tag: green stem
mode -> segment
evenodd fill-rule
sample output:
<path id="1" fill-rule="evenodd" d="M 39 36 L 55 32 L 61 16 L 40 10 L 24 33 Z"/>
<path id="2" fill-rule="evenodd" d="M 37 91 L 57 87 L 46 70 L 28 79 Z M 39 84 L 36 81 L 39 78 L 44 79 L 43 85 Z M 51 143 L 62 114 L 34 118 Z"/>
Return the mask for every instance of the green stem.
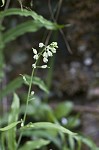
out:
<path id="1" fill-rule="evenodd" d="M 29 101 L 30 94 L 32 85 L 32 83 L 34 72 L 35 69 L 33 68 L 31 76 L 31 78 L 29 86 L 28 95 L 27 96 L 26 107 L 23 119 L 23 123 L 25 124 L 26 117 L 27 113 L 27 109 Z"/>
<path id="2" fill-rule="evenodd" d="M 35 69 L 33 68 L 31 76 L 31 80 L 30 80 L 28 93 L 26 103 L 26 107 L 23 119 L 23 124 L 25 124 L 26 119 L 27 111 L 29 100 L 31 90 L 33 77 Z M 18 149 L 20 143 L 22 138 L 22 133 L 21 133 L 18 140 L 17 149 Z"/>

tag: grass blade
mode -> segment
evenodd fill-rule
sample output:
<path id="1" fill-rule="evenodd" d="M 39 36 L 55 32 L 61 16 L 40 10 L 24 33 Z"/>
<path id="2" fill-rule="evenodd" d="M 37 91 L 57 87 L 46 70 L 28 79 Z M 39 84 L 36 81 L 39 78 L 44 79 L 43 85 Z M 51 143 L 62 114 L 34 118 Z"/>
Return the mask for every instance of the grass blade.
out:
<path id="1" fill-rule="evenodd" d="M 20 148 L 19 150 L 29 150 L 27 149 L 32 150 L 33 150 L 41 148 L 41 147 L 49 144 L 50 142 L 51 141 L 41 139 L 37 139 L 39 140 L 29 141 Z"/>
<path id="2" fill-rule="evenodd" d="M 7 131 L 13 128 L 20 123 L 22 122 L 20 121 L 16 121 L 18 122 L 14 122 L 7 126 L 2 128 L 0 128 L 0 131 Z"/>
<path id="3" fill-rule="evenodd" d="M 39 21 L 35 21 L 31 20 L 33 21 L 29 21 L 22 23 L 21 24 L 16 26 L 15 28 L 11 29 L 4 33 L 2 39 L 3 37 L 3 41 L 5 44 L 11 41 L 16 39 L 18 37 L 22 35 L 27 32 L 35 32 L 40 29 L 43 25 L 38 22 Z"/>
<path id="4" fill-rule="evenodd" d="M 74 135 L 75 137 L 76 133 L 74 133 L 67 129 L 57 124 L 52 123 L 48 122 L 39 122 L 37 123 L 31 123 L 23 127 L 22 129 L 50 129 L 59 131 L 73 136 Z"/>
<path id="5" fill-rule="evenodd" d="M 15 94 L 14 93 L 13 101 L 11 107 L 11 111 L 8 118 L 8 124 L 10 124 L 17 121 L 18 120 L 19 108 L 20 107 L 19 100 L 18 96 Z M 8 131 L 7 135 L 8 149 L 11 150 L 16 150 L 16 144 L 17 146 L 16 141 L 16 125 L 15 127 Z"/>

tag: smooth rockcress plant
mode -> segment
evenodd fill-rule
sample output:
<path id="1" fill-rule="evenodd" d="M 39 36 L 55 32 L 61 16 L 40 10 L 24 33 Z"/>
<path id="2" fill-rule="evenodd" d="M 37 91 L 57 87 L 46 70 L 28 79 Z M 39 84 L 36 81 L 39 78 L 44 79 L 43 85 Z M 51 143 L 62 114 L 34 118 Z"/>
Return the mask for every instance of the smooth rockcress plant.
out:
<path id="1" fill-rule="evenodd" d="M 24 115 L 23 122 L 25 122 L 27 109 L 29 100 L 29 98 L 31 94 L 34 95 L 34 91 L 31 91 L 32 81 L 34 73 L 34 70 L 37 68 L 43 68 L 41 69 L 49 68 L 47 65 L 47 64 L 49 57 L 52 57 L 55 52 L 56 54 L 56 50 L 58 47 L 57 42 L 52 42 L 51 44 L 47 45 L 47 46 L 42 43 L 39 43 L 39 48 L 43 49 L 41 50 L 42 51 L 38 53 L 38 51 L 34 48 L 32 48 L 34 56 L 33 57 L 35 61 L 34 65 L 33 63 L 32 65 L 32 69 L 31 80 L 29 85 L 29 89 L 27 99 L 26 110 Z M 43 63 L 45 63 L 40 66 L 37 66 L 38 61 L 42 56 Z M 25 81 L 26 83 L 26 78 Z"/>
<path id="2" fill-rule="evenodd" d="M 34 48 L 32 48 L 33 52 L 34 56 L 33 54 L 33 58 L 35 61 L 33 65 L 32 63 L 32 69 L 31 78 L 29 84 L 29 88 L 26 102 L 26 106 L 24 116 L 22 120 L 22 122 L 21 126 L 23 127 L 25 124 L 27 112 L 27 108 L 28 108 L 29 101 L 33 100 L 33 97 L 35 93 L 33 93 L 35 92 L 31 90 L 32 84 L 32 82 L 34 74 L 36 68 L 43 68 L 41 69 L 49 68 L 47 65 L 49 58 L 50 57 L 52 57 L 55 52 L 56 54 L 56 50 L 58 47 L 57 42 L 52 42 L 51 44 L 47 45 L 47 46 L 42 43 L 39 43 L 39 48 L 41 48 L 41 52 L 37 53 L 39 52 Z M 43 64 L 40 66 L 37 65 L 38 61 L 41 57 L 43 61 Z M 19 145 L 22 137 L 22 133 L 19 137 L 18 142 L 18 147 Z M 24 81 L 27 82 L 26 78 L 24 77 L 26 76 L 20 75 L 22 76 Z M 32 95 L 32 99 L 31 97 Z"/>

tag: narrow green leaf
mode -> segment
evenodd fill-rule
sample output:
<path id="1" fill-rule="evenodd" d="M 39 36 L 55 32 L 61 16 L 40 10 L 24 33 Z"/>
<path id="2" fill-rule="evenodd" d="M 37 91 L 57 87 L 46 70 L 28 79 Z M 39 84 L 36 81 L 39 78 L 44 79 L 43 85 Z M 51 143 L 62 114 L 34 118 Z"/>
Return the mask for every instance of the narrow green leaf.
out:
<path id="1" fill-rule="evenodd" d="M 34 20 L 39 21 L 39 23 L 43 24 L 43 26 L 44 26 L 48 29 L 52 30 L 56 30 L 56 29 L 64 27 L 62 24 L 62 26 L 55 24 L 57 23 L 51 23 L 53 22 L 49 21 L 40 15 L 39 16 L 36 12 L 27 10 L 26 9 L 20 10 L 22 9 L 13 8 L 11 9 L 9 9 L 1 12 L 0 14 L 0 18 L 2 18 L 6 16 L 14 15 L 18 15 L 22 16 L 29 17 L 29 16 L 33 18 Z"/>
<path id="2" fill-rule="evenodd" d="M 15 79 L 8 84 L 5 88 L 0 91 L 0 99 L 1 101 L 3 97 L 11 93 L 12 93 L 17 89 L 21 87 L 24 82 L 27 86 L 27 83 L 25 83 L 22 77 L 19 77 Z M 34 77 L 33 80 L 33 84 L 36 85 L 42 90 L 47 93 L 49 93 L 48 89 L 43 81 L 38 77 Z M 30 80 L 30 76 L 26 75 L 25 75 L 28 82 L 29 85 Z"/>
<path id="3" fill-rule="evenodd" d="M 69 139 L 70 150 L 75 150 L 75 142 L 72 136 L 69 135 L 68 141 Z"/>
<path id="4" fill-rule="evenodd" d="M 30 137 L 33 138 L 33 137 L 47 139 L 54 143 L 60 150 L 61 148 L 61 143 L 60 138 L 57 137 L 57 131 L 55 131 L 53 132 L 54 131 L 50 132 L 52 131 L 46 130 L 46 132 L 45 132 L 42 130 L 35 130 L 31 131 L 30 129 L 30 131 L 24 130 L 24 132 L 22 132 L 24 136 Z"/>
<path id="5" fill-rule="evenodd" d="M 57 124 L 52 123 L 48 122 L 39 122 L 37 123 L 31 123 L 23 127 L 22 129 L 50 129 L 60 131 L 64 133 L 66 133 L 73 136 L 74 135 L 75 137 L 76 133 L 74 133 L 67 129 Z"/>
<path id="6" fill-rule="evenodd" d="M 49 92 L 47 87 L 43 81 L 38 77 L 33 77 L 32 83 L 35 85 L 36 85 L 42 90 L 48 94 Z M 26 75 L 24 75 L 28 83 L 29 86 L 30 80 L 30 76 Z M 25 84 L 27 84 L 26 81 Z"/>
<path id="7" fill-rule="evenodd" d="M 95 143 L 90 139 L 84 136 L 81 135 L 77 136 L 74 138 L 78 140 L 78 143 L 80 141 L 86 145 L 92 150 L 99 150 L 99 146 L 98 148 Z"/>
<path id="8" fill-rule="evenodd" d="M 8 84 L 5 88 L 0 91 L 0 100 L 2 100 L 2 98 L 10 93 L 13 93 L 14 91 L 22 86 L 23 80 L 21 77 L 19 77 L 17 78 Z"/>
<path id="9" fill-rule="evenodd" d="M 96 146 L 94 142 L 90 139 L 88 138 L 83 137 L 82 136 L 81 141 L 89 147 L 92 149 L 90 150 L 99 150 L 99 147 Z"/>
<path id="10" fill-rule="evenodd" d="M 6 131 L 11 129 L 17 125 L 18 124 L 22 122 L 20 121 L 16 121 L 18 122 L 14 122 L 7 126 L 2 128 L 0 128 L 0 131 Z"/>
<path id="11" fill-rule="evenodd" d="M 2 39 L 3 37 L 3 42 L 6 43 L 7 43 L 13 40 L 27 32 L 35 32 L 40 29 L 43 25 L 38 22 L 39 21 L 35 21 L 31 20 L 33 21 L 29 21 L 19 24 L 21 25 L 18 25 L 14 28 L 11 29 L 4 33 Z"/>
<path id="12" fill-rule="evenodd" d="M 41 147 L 49 144 L 50 142 L 51 141 L 40 139 L 37 140 L 25 142 L 27 143 L 23 145 L 19 150 L 29 150 L 27 149 L 32 150 L 33 150 L 41 148 Z"/>
<path id="13" fill-rule="evenodd" d="M 39 118 L 42 118 L 43 119 L 44 117 L 44 121 L 46 118 L 46 121 L 51 122 L 57 122 L 57 119 L 55 117 L 51 108 L 48 104 L 45 104 L 41 102 L 41 106 L 40 104 L 36 113 L 37 114 L 41 117 Z"/>
<path id="14" fill-rule="evenodd" d="M 5 145 L 6 139 L 5 131 L 4 133 L 3 131 L 0 135 L 0 143 L 1 149 L 0 150 L 5 150 L 6 148 L 6 143 Z"/>
<path id="15" fill-rule="evenodd" d="M 19 108 L 20 104 L 19 103 L 19 99 L 17 95 L 15 94 L 14 93 L 13 100 L 11 107 L 11 111 L 8 118 L 8 124 L 10 124 L 17 121 L 18 120 Z M 11 150 L 16 150 L 16 126 L 10 130 L 9 129 L 7 135 L 8 149 Z"/>
<path id="16" fill-rule="evenodd" d="M 72 111 L 73 107 L 73 103 L 68 101 L 67 102 L 63 102 L 59 104 L 58 105 L 55 110 L 54 113 L 57 119 L 61 119 L 63 117 L 69 116 L 67 115 Z"/>
<path id="17" fill-rule="evenodd" d="M 14 93 L 13 97 L 13 101 L 11 107 L 11 111 L 8 118 L 8 123 L 11 123 L 18 120 L 18 117 L 20 104 L 18 95 L 15 93 Z"/>

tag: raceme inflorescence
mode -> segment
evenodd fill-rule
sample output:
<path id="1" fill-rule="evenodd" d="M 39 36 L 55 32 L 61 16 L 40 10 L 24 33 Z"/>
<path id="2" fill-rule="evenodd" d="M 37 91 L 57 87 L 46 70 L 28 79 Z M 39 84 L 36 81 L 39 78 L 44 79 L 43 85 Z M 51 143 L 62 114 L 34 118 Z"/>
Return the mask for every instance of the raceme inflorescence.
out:
<path id="1" fill-rule="evenodd" d="M 39 43 L 39 48 L 42 48 L 42 50 L 39 54 L 36 49 L 32 48 L 33 50 L 34 57 L 33 55 L 33 57 L 35 61 L 34 65 L 33 63 L 32 66 L 34 68 L 49 68 L 46 63 L 48 62 L 48 58 L 53 56 L 54 53 L 56 53 L 56 49 L 58 48 L 57 42 L 52 42 L 51 44 L 47 45 L 47 46 L 42 43 Z M 37 63 L 38 59 L 42 56 L 43 61 L 44 65 L 38 66 L 37 67 Z"/>

